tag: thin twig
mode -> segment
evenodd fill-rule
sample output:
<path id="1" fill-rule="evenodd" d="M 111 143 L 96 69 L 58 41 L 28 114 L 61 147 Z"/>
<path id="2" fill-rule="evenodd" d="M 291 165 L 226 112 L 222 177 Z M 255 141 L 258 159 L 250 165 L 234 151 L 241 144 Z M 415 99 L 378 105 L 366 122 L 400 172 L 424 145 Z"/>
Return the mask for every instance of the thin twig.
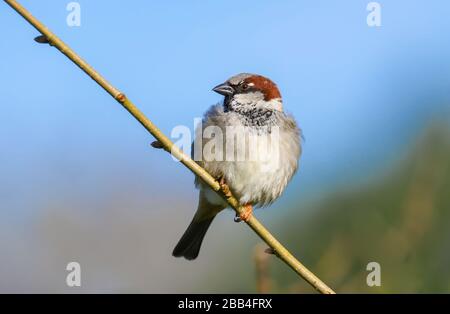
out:
<path id="1" fill-rule="evenodd" d="M 242 214 L 245 210 L 240 205 L 236 198 L 230 193 L 223 193 L 220 186 L 219 182 L 208 173 L 180 149 L 149 120 L 126 96 L 107 81 L 87 63 L 82 59 L 70 48 L 46 27 L 29 13 L 27 10 L 16 1 L 12 0 L 3 0 L 9 5 L 19 14 L 41 33 L 47 40 L 50 45 L 55 47 L 73 62 L 96 82 L 125 108 L 134 118 L 140 122 L 142 126 L 158 140 L 163 149 L 169 152 L 196 175 L 199 177 L 215 191 L 225 199 L 228 203 L 238 214 Z M 325 294 L 334 294 L 334 291 L 330 288 L 296 259 L 255 217 L 251 215 L 251 218 L 246 222 L 263 241 L 272 248 L 276 255 L 318 291 Z"/>

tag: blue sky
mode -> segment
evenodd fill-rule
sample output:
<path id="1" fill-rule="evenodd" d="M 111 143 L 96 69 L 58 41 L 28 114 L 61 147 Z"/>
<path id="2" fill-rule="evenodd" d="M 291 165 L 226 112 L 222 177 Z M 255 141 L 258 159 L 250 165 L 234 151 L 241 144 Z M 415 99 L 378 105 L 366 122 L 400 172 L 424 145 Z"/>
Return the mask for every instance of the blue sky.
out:
<path id="1" fill-rule="evenodd" d="M 159 126 L 168 134 L 175 125 L 193 126 L 193 120 L 221 98 L 210 89 L 237 72 L 253 72 L 265 75 L 277 82 L 283 95 L 286 110 L 294 114 L 302 128 L 306 139 L 300 171 L 290 189 L 306 194 L 340 182 L 361 178 L 388 164 L 410 145 L 428 120 L 448 110 L 450 76 L 449 1 L 379 1 L 382 7 L 382 27 L 372 29 L 366 25 L 366 1 L 159 1 L 81 1 L 81 27 L 67 27 L 66 1 L 24 1 L 20 2 L 115 85 L 124 92 Z M 184 191 L 184 185 L 192 181 L 191 175 L 165 155 L 148 148 L 152 139 L 122 108 L 55 49 L 33 42 L 37 32 L 5 4 L 0 4 L 0 25 L 3 32 L 0 53 L 0 84 L 4 101 L 0 118 L 0 169 L 4 198 L 8 207 L 27 211 L 26 202 L 51 198 L 53 194 L 67 194 L 74 198 L 98 195 L 105 180 L 126 174 L 142 176 L 142 189 L 156 181 L 161 189 L 174 189 L 189 196 L 192 190 Z M 179 184 L 173 184 L 170 178 L 177 178 Z"/>

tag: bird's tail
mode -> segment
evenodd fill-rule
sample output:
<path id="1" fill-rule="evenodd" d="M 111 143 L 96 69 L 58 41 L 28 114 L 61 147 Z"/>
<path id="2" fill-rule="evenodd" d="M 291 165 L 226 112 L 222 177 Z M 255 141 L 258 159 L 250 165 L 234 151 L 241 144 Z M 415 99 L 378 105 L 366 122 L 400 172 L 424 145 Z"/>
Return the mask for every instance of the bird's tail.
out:
<path id="1" fill-rule="evenodd" d="M 185 232 L 174 249 L 172 255 L 175 257 L 183 257 L 188 260 L 192 260 L 196 259 L 199 253 L 203 239 L 208 229 L 215 217 L 217 213 L 225 208 L 221 205 L 216 205 L 209 203 L 202 192 L 200 192 L 199 205 L 196 214 Z"/>
<path id="2" fill-rule="evenodd" d="M 201 246 L 204 237 L 207 231 L 215 216 L 214 217 L 204 220 L 200 222 L 192 221 L 185 232 L 173 251 L 173 256 L 178 257 L 183 257 L 189 260 L 193 260 L 198 256 Z"/>

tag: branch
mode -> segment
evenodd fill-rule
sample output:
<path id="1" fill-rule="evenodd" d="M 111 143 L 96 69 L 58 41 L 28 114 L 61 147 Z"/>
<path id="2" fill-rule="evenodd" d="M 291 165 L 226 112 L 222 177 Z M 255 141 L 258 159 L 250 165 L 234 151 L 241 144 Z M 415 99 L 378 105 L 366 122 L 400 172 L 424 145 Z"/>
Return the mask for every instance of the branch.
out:
<path id="1" fill-rule="evenodd" d="M 221 189 L 219 182 L 215 179 L 187 155 L 183 153 L 181 149 L 174 145 L 172 141 L 137 108 L 126 96 L 107 81 L 87 63 L 53 33 L 34 17 L 22 6 L 16 0 L 3 0 L 9 5 L 43 35 L 35 40 L 42 43 L 47 43 L 56 48 L 67 57 L 96 82 L 127 110 L 147 131 L 157 139 L 163 149 L 169 152 L 197 176 L 201 179 L 227 201 L 230 206 L 240 215 L 244 212 L 237 199 L 230 193 L 225 193 Z M 271 251 L 303 278 L 318 291 L 325 294 L 334 294 L 334 291 L 330 288 L 296 259 L 256 218 L 252 215 L 250 219 L 246 222 L 251 229 L 271 248 Z"/>

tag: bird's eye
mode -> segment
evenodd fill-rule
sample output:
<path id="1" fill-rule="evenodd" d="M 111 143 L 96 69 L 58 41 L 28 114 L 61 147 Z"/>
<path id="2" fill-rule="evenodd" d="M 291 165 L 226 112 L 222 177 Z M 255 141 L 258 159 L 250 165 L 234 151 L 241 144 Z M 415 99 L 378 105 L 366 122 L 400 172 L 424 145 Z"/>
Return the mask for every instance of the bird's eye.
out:
<path id="1" fill-rule="evenodd" d="M 242 89 L 245 90 L 246 90 L 250 87 L 249 86 L 247 83 L 243 83 L 242 85 Z"/>

